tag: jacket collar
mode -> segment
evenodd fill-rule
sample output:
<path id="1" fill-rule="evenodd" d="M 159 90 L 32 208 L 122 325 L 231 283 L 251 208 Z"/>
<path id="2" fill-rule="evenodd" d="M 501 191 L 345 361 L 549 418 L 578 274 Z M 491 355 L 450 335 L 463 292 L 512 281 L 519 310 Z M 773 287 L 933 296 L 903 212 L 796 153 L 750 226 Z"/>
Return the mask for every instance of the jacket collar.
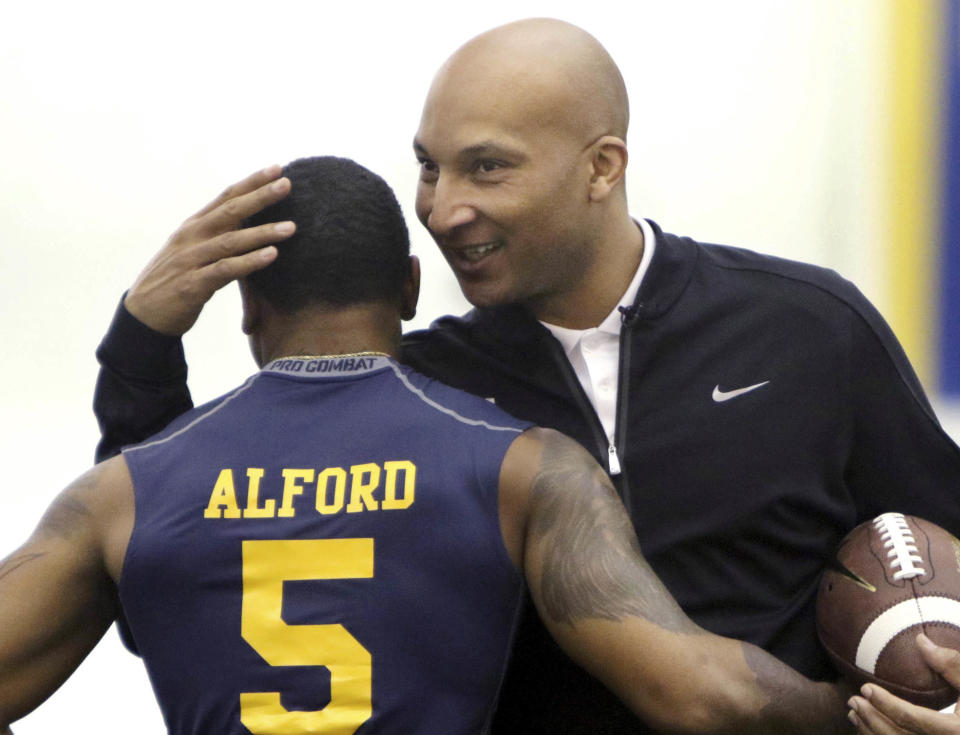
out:
<path id="1" fill-rule="evenodd" d="M 668 313 L 680 297 L 690 281 L 698 256 L 697 243 L 691 239 L 664 233 L 654 221 L 647 220 L 653 230 L 657 243 L 649 268 L 641 283 L 634 305 L 639 322 L 656 320 Z M 552 337 L 549 331 L 538 322 L 528 310 L 518 305 L 507 305 L 493 308 L 476 308 L 467 313 L 464 318 L 466 322 L 479 325 L 496 333 L 503 341 L 517 344 L 534 342 Z"/>
<path id="2" fill-rule="evenodd" d="M 679 299 L 691 280 L 699 253 L 697 243 L 692 239 L 664 233 L 655 222 L 648 220 L 658 242 L 648 271 L 642 282 L 634 305 L 637 309 L 638 319 L 642 321 L 658 319 L 667 313 Z"/>

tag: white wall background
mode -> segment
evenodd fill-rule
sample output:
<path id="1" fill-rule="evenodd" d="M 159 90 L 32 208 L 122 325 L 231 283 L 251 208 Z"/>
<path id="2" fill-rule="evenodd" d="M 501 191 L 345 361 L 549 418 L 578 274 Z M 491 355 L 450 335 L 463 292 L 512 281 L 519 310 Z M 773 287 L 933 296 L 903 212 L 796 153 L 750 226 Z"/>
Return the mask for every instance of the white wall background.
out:
<path id="1" fill-rule="evenodd" d="M 6 8 L 0 34 L 0 312 L 7 344 L 0 359 L 0 456 L 6 479 L 0 491 L 0 555 L 22 542 L 55 492 L 89 465 L 98 433 L 89 407 L 97 368 L 92 354 L 123 290 L 179 223 L 233 181 L 266 164 L 326 153 L 350 156 L 388 178 L 410 217 L 415 250 L 424 262 L 424 290 L 417 327 L 439 314 L 466 308 L 454 281 L 412 215 L 416 165 L 410 146 L 424 94 L 437 65 L 469 36 L 503 22 L 534 15 L 561 17 L 594 32 L 619 62 L 630 90 L 633 111 L 629 195 L 635 215 L 655 218 L 670 231 L 736 244 L 835 267 L 856 282 L 884 310 L 886 296 L 879 224 L 883 154 L 882 6 L 874 0 L 739 0 L 543 1 L 367 3 L 286 2 L 262 3 L 57 3 L 40 1 Z M 79 729 L 104 733 L 160 733 L 164 730 L 140 662 L 122 651 L 112 630 L 71 681 L 14 729 L 20 735 Z M 255 369 L 240 334 L 237 295 L 230 289 L 216 297 L 186 341 L 194 397 L 199 403 L 231 387 Z M 944 414 L 959 435 L 960 412 Z"/>

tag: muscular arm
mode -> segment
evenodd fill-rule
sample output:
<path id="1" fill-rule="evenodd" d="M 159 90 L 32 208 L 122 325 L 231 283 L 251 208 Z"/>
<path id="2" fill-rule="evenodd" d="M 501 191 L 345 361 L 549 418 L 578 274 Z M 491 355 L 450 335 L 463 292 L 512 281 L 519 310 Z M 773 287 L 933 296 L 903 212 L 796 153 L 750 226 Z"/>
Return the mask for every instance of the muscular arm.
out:
<path id="1" fill-rule="evenodd" d="M 643 558 L 632 526 L 606 475 L 578 444 L 555 432 L 541 429 L 527 432 L 514 443 L 505 459 L 501 476 L 501 517 L 508 546 L 524 570 L 536 607 L 552 635 L 570 656 L 605 684 L 649 724 L 664 731 L 752 733 L 827 733 L 848 731 L 843 700 L 831 685 L 812 683 L 755 646 L 709 634 L 689 620 Z"/>
<path id="2" fill-rule="evenodd" d="M 12 722 L 29 713 L 57 689 L 97 643 L 116 616 L 118 608 L 111 574 L 118 574 L 121 554 L 132 526 L 132 497 L 125 463 L 119 458 L 95 467 L 66 488 L 52 504 L 27 542 L 0 563 L 0 734 Z"/>

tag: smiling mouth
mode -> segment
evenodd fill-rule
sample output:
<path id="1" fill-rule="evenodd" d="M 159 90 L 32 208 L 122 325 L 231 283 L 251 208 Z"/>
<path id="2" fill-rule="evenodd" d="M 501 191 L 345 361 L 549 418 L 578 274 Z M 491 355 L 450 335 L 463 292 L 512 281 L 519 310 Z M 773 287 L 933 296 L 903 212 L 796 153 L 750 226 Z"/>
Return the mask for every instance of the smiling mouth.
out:
<path id="1" fill-rule="evenodd" d="M 498 242 L 491 242 L 458 249 L 455 251 L 456 255 L 470 263 L 476 263 L 481 261 L 491 253 L 502 248 L 502 243 Z"/>

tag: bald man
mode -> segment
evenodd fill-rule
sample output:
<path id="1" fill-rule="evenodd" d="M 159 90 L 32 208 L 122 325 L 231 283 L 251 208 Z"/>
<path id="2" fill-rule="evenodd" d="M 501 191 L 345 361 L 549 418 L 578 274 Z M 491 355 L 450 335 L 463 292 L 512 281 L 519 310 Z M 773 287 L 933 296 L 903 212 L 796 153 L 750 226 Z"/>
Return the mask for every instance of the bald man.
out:
<path id="1" fill-rule="evenodd" d="M 813 605 L 820 568 L 848 529 L 889 509 L 926 517 L 960 534 L 960 451 L 940 426 L 901 348 L 879 314 L 852 285 L 829 270 L 667 234 L 656 223 L 631 216 L 625 194 L 627 98 L 617 66 L 593 36 L 561 21 L 534 19 L 498 27 L 468 42 L 441 67 L 430 89 L 413 145 L 421 166 L 416 209 L 476 308 L 462 318 L 446 317 L 404 338 L 400 357 L 418 369 L 488 399 L 519 417 L 559 430 L 578 440 L 605 468 L 626 505 L 646 557 L 690 616 L 706 629 L 754 642 L 813 679 L 835 676 L 816 640 Z M 103 428 L 100 457 L 159 428 L 190 406 L 179 336 L 192 324 L 206 298 L 226 281 L 262 266 L 282 233 L 251 233 L 227 217 L 213 230 L 174 239 L 129 291 L 98 353 L 102 366 L 95 406 Z M 633 733 L 645 731 L 625 709 L 561 653 L 532 613 L 523 620 L 494 728 L 498 733 Z M 228 194 L 241 201 L 259 191 L 285 195 L 276 170 L 270 168 Z M 651 98 L 648 114 L 665 114 Z"/>
<path id="2" fill-rule="evenodd" d="M 626 165 L 627 100 L 623 82 L 612 60 L 592 37 L 569 25 L 547 21 L 527 21 L 491 31 L 469 42 L 440 69 L 429 92 L 413 147 L 422 167 L 416 205 L 417 216 L 429 230 L 457 276 L 465 296 L 478 308 L 520 303 L 540 320 L 569 329 L 595 328 L 614 309 L 641 262 L 645 236 L 629 214 L 622 184 Z"/>

